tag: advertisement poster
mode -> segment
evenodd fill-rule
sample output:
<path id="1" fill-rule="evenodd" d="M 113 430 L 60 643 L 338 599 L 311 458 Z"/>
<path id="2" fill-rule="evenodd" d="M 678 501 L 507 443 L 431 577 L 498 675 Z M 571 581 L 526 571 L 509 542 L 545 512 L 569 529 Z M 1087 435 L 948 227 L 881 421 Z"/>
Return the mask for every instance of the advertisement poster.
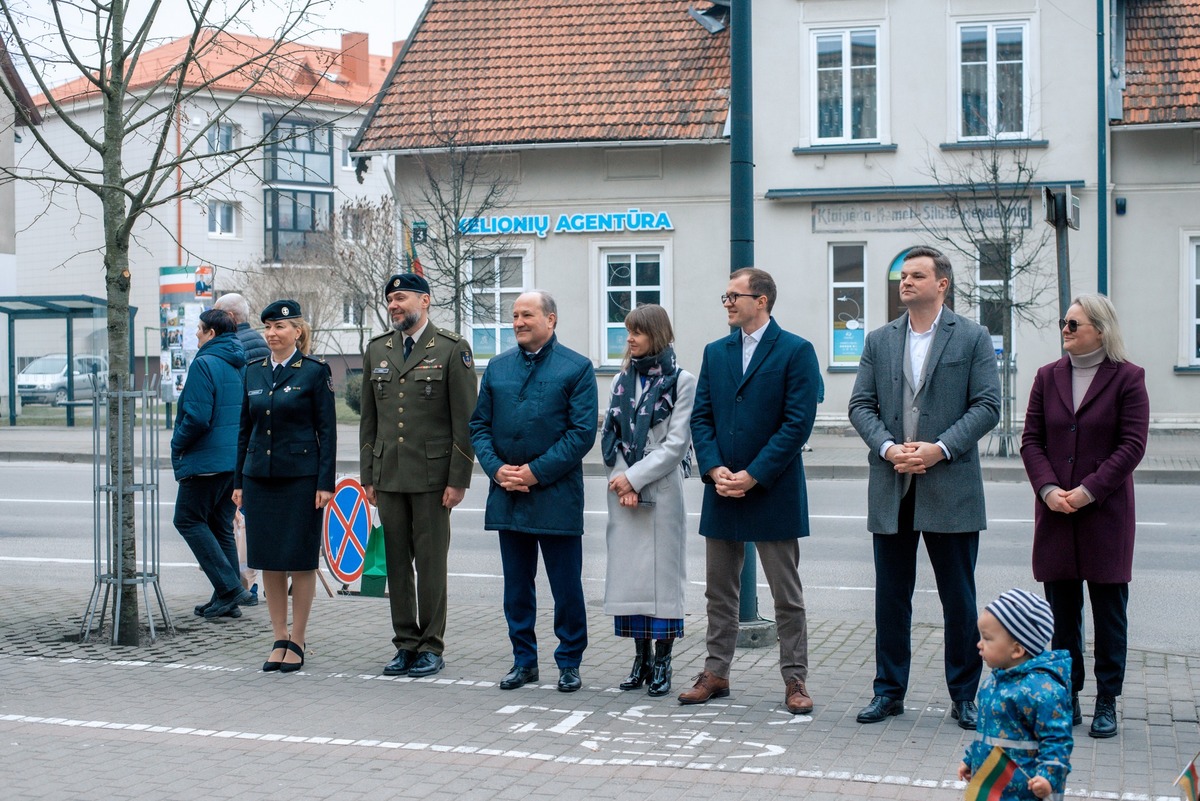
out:
<path id="1" fill-rule="evenodd" d="M 200 314 L 213 303 L 213 270 L 210 265 L 195 266 L 160 266 L 160 394 L 163 401 L 169 403 L 177 401 L 186 381 L 187 369 L 198 348 L 196 333 Z"/>

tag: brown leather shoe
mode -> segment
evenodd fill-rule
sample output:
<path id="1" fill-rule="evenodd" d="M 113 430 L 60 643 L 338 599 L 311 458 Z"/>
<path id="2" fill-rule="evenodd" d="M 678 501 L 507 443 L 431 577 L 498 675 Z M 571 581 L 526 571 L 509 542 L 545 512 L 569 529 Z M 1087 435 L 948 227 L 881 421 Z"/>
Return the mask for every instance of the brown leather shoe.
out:
<path id="1" fill-rule="evenodd" d="M 685 705 L 705 703 L 711 699 L 725 697 L 730 694 L 728 679 L 719 677 L 708 671 L 703 671 L 696 677 L 694 686 L 689 690 L 682 692 L 678 697 L 679 702 Z"/>
<path id="2" fill-rule="evenodd" d="M 807 714 L 812 712 L 814 708 L 813 700 L 809 695 L 804 682 L 798 679 L 792 679 L 786 682 L 785 697 L 785 705 L 792 714 Z"/>

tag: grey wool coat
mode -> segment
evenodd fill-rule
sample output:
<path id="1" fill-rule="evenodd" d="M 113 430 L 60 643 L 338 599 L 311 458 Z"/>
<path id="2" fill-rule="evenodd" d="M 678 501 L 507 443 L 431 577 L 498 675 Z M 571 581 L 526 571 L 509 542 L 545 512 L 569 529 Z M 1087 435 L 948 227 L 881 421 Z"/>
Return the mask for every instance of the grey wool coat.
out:
<path id="1" fill-rule="evenodd" d="M 681 463 L 691 443 L 690 422 L 696 388 L 696 377 L 681 369 L 677 384 L 676 403 L 669 417 L 649 430 L 644 458 L 629 467 L 619 454 L 608 474 L 610 479 L 623 472 L 644 501 L 653 501 L 653 506 L 621 507 L 616 493 L 608 492 L 607 559 L 604 610 L 607 615 L 645 615 L 662 619 L 683 619 L 686 578 L 686 515 L 683 496 L 683 477 Z"/>
<path id="2" fill-rule="evenodd" d="M 924 381 L 915 401 L 919 408 L 915 441 L 943 442 L 952 457 L 913 479 L 917 488 L 914 515 L 914 531 L 948 533 L 981 531 L 987 525 L 978 443 L 999 421 L 1000 389 L 995 353 L 987 329 L 944 308 L 927 357 Z M 903 477 L 878 453 L 887 440 L 904 443 L 904 352 L 909 323 L 907 311 L 901 317 L 868 334 L 849 403 L 849 420 L 869 448 L 868 531 L 880 534 L 897 534 L 900 504 L 904 491 Z"/>

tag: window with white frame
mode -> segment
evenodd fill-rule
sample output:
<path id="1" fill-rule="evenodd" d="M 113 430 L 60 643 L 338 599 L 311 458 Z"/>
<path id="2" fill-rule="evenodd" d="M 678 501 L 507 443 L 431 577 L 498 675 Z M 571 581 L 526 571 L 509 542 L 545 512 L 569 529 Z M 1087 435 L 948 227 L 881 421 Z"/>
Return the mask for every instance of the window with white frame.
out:
<path id="1" fill-rule="evenodd" d="M 208 205 L 208 232 L 211 237 L 238 237 L 238 230 L 239 204 L 221 200 L 209 200 Z"/>
<path id="2" fill-rule="evenodd" d="M 524 290 L 526 267 L 524 252 L 505 252 L 497 254 L 472 258 L 470 265 L 470 300 L 467 317 L 471 332 L 471 345 L 476 361 L 485 361 L 517 345 L 512 327 L 514 302 Z"/>
<path id="3" fill-rule="evenodd" d="M 1190 240 L 1190 290 L 1188 294 L 1190 310 L 1190 323 L 1188 332 L 1190 357 L 1189 361 L 1190 365 L 1200 365 L 1200 238 Z"/>
<path id="4" fill-rule="evenodd" d="M 224 120 L 220 120 L 214 123 L 207 131 L 208 149 L 209 154 L 226 153 L 234 150 L 237 146 L 237 130 L 235 124 Z"/>
<path id="5" fill-rule="evenodd" d="M 1025 22 L 971 22 L 958 25 L 959 59 L 959 138 L 964 140 L 992 138 L 1024 138 L 1028 136 L 1029 106 L 1029 25 Z"/>
<path id="6" fill-rule="evenodd" d="M 618 249 L 612 248 L 601 251 L 601 265 L 603 280 L 604 325 L 601 364 L 618 365 L 623 360 L 627 336 L 624 320 L 629 311 L 640 305 L 647 304 L 663 305 L 664 277 L 662 250 L 657 248 L 642 248 Z"/>
<path id="7" fill-rule="evenodd" d="M 819 144 L 880 141 L 879 64 L 879 31 L 876 27 L 838 31 L 821 31 L 813 33 L 814 74 L 815 86 L 813 93 L 813 139 Z"/>
<path id="8" fill-rule="evenodd" d="M 1005 297 L 1005 285 L 1011 270 L 1010 246 L 1006 243 L 981 242 L 978 247 L 977 271 L 975 285 L 976 301 L 979 323 L 988 328 L 994 342 L 1000 342 L 1004 332 L 1006 314 L 1011 318 L 1012 305 Z"/>
<path id="9" fill-rule="evenodd" d="M 353 158 L 351 154 L 351 145 L 353 141 L 353 137 L 348 135 L 341 136 L 341 167 L 346 170 L 353 169 Z"/>
<path id="10" fill-rule="evenodd" d="M 362 318 L 362 312 L 364 305 L 361 299 L 349 296 L 345 296 L 342 300 L 342 324 L 348 326 L 358 326 Z"/>
<path id="11" fill-rule="evenodd" d="M 866 322 L 866 245 L 859 243 L 830 243 L 829 248 L 831 331 L 829 365 L 855 366 L 859 363 L 865 342 Z"/>

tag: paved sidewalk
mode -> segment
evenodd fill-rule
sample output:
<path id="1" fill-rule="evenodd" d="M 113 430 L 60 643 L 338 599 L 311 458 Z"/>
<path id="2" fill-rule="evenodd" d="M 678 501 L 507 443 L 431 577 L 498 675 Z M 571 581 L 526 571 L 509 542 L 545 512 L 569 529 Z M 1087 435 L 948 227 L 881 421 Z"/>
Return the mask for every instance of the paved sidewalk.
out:
<path id="1" fill-rule="evenodd" d="M 63 426 L 0 426 L 0 461 L 57 460 L 72 462 L 89 461 L 92 457 L 92 434 L 89 426 L 70 428 Z M 1200 482 L 1200 431 L 1151 431 L 1146 456 L 1136 472 L 1136 480 L 1141 483 L 1192 484 Z M 861 439 L 847 425 L 826 420 L 809 440 L 811 451 L 804 454 L 806 474 L 811 479 L 865 478 L 867 474 L 867 454 Z M 985 438 L 983 443 L 991 454 L 981 457 L 985 481 L 1025 481 L 1025 474 L 1019 456 L 1001 457 L 994 455 L 999 443 Z M 338 473 L 358 474 L 358 429 L 355 425 L 339 424 L 338 429 Z M 593 475 L 604 474 L 598 443 L 585 460 L 585 471 Z M 170 430 L 159 429 L 160 465 L 169 469 Z M 1019 449 L 1019 436 L 1015 444 Z"/>

